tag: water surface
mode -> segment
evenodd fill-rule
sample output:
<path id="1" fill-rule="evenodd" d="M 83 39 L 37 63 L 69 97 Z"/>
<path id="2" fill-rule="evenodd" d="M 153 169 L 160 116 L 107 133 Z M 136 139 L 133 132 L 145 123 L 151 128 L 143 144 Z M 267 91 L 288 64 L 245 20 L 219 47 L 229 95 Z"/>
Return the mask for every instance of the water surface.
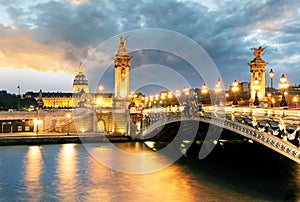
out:
<path id="1" fill-rule="evenodd" d="M 89 154 L 82 144 L 58 144 L 56 145 L 26 146 L 0 146 L 0 201 L 285 201 L 300 201 L 300 166 L 290 161 L 262 148 L 255 151 L 253 156 L 245 153 L 239 149 L 237 153 L 234 149 L 215 151 L 207 160 L 189 159 L 183 158 L 170 166 L 157 172 L 146 174 L 132 174 L 115 171 L 103 165 Z M 117 146 L 129 152 L 149 153 L 154 152 L 142 143 L 121 143 Z M 135 166 L 140 168 L 169 160 L 165 156 L 151 155 L 151 159 L 145 159 L 139 162 L 131 163 L 127 166 Z M 89 144 L 89 148 L 95 149 L 101 157 L 119 159 L 113 155 L 112 148 L 108 145 Z M 120 162 L 129 164 L 126 159 L 120 159 Z M 229 158 L 235 153 L 235 157 Z"/>

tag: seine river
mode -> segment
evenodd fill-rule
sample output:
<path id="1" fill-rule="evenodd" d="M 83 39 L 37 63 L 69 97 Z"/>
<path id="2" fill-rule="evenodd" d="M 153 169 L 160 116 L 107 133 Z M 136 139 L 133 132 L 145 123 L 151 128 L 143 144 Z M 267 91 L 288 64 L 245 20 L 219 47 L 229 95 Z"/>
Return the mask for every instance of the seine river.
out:
<path id="1" fill-rule="evenodd" d="M 111 147 L 103 145 L 89 144 L 88 148 L 98 150 L 97 160 L 88 153 L 84 145 L 78 144 L 58 144 L 56 145 L 24 146 L 0 146 L 0 201 L 135 201 L 258 201 L 300 201 L 300 165 L 293 162 L 259 146 L 231 146 L 227 148 L 215 150 L 206 160 L 200 160 L 193 158 L 182 158 L 169 166 L 156 172 L 145 174 L 133 174 L 116 171 L 101 164 L 98 159 L 102 157 L 118 159 L 118 156 L 112 156 Z M 129 166 L 140 168 L 154 166 L 168 160 L 166 156 L 157 155 L 151 155 L 151 159 L 145 158 L 142 162 L 129 163 L 125 157 L 120 158 L 120 162 Z M 122 148 L 129 152 L 135 152 L 148 154 L 154 152 L 142 143 L 118 143 L 118 147 Z"/>

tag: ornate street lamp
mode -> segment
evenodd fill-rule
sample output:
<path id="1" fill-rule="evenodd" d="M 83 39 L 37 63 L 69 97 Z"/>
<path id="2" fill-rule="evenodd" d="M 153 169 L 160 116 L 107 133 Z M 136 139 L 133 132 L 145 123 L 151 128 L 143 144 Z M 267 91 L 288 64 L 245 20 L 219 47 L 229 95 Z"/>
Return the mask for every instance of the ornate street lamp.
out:
<path id="1" fill-rule="evenodd" d="M 287 79 L 285 75 L 283 73 L 282 76 L 280 78 L 280 82 L 279 87 L 282 92 L 282 98 L 280 103 L 280 107 L 286 107 L 287 105 L 287 103 L 285 99 L 285 94 L 284 94 L 286 89 L 288 88 Z"/>
<path id="2" fill-rule="evenodd" d="M 271 94 L 270 99 L 271 97 L 271 108 L 273 108 L 273 101 L 272 103 L 273 95 L 272 97 L 273 91 L 273 78 L 275 73 L 274 73 L 272 69 L 271 69 L 269 73 L 271 88 L 270 92 Z"/>
<path id="3" fill-rule="evenodd" d="M 222 90 L 221 87 L 221 83 L 220 79 L 218 79 L 215 85 L 215 89 L 214 89 L 216 97 L 216 105 L 220 105 L 219 94 L 220 94 Z"/>
<path id="4" fill-rule="evenodd" d="M 251 86 L 253 87 L 253 90 L 255 90 L 255 98 L 254 103 L 253 101 L 254 106 L 259 106 L 258 92 L 260 88 L 259 83 L 259 81 L 256 77 L 253 83 L 255 85 Z"/>
<path id="5" fill-rule="evenodd" d="M 34 124 L 34 125 L 36 128 L 36 137 L 38 137 L 39 129 L 39 125 L 41 121 L 37 118 L 33 120 Z"/>
<path id="6" fill-rule="evenodd" d="M 234 95 L 234 99 L 232 105 L 234 106 L 238 105 L 237 97 L 237 93 L 239 90 L 238 83 L 235 79 L 232 85 L 232 89 L 231 89 Z"/>
<path id="7" fill-rule="evenodd" d="M 208 89 L 205 83 L 202 85 L 201 92 L 203 99 L 202 104 L 206 104 L 206 96 L 208 92 Z"/>

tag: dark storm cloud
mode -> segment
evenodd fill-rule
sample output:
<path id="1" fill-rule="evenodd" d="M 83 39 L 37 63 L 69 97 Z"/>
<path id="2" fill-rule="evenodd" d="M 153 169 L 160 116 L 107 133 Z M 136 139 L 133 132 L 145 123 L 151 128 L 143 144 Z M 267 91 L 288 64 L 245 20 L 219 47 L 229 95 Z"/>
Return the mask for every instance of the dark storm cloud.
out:
<path id="1" fill-rule="evenodd" d="M 92 49 L 105 40 L 115 35 L 129 30 L 141 28 L 158 28 L 169 29 L 183 34 L 193 39 L 206 50 L 215 62 L 225 80 L 230 82 L 234 79 L 249 80 L 249 76 L 247 63 L 254 58 L 249 48 L 261 46 L 268 46 L 263 56 L 269 63 L 270 68 L 275 67 L 275 71 L 289 71 L 297 69 L 298 76 L 300 74 L 298 65 L 300 61 L 299 56 L 299 34 L 300 30 L 299 13 L 300 4 L 298 0 L 284 1 L 271 0 L 267 1 L 212 1 L 215 5 L 213 9 L 193 1 L 176 1 L 172 0 L 156 1 L 125 1 L 121 0 L 107 1 L 99 1 L 92 0 L 81 3 L 72 3 L 72 1 L 42 1 L 24 6 L 18 6 L 22 1 L 10 1 L 6 6 L 7 11 L 14 22 L 14 27 L 20 30 L 26 29 L 31 40 L 44 46 L 56 47 L 64 50 L 63 56 L 67 62 L 76 65 L 85 58 Z M 289 66 L 283 68 L 281 62 L 288 62 Z M 299 80 L 294 74 L 289 77 L 295 81 Z"/>

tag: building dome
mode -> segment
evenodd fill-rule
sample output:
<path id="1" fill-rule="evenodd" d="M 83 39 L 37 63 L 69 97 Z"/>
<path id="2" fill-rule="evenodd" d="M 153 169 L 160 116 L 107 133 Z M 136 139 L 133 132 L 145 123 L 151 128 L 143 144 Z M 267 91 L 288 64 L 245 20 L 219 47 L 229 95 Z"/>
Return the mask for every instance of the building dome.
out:
<path id="1" fill-rule="evenodd" d="M 81 63 L 80 65 L 78 74 L 74 77 L 73 84 L 73 93 L 87 93 L 89 92 L 88 87 L 88 81 L 87 77 L 83 74 L 83 69 Z"/>
<path id="2" fill-rule="evenodd" d="M 79 72 L 74 78 L 73 86 L 74 85 L 88 85 L 88 80 L 86 76 L 81 72 Z"/>

